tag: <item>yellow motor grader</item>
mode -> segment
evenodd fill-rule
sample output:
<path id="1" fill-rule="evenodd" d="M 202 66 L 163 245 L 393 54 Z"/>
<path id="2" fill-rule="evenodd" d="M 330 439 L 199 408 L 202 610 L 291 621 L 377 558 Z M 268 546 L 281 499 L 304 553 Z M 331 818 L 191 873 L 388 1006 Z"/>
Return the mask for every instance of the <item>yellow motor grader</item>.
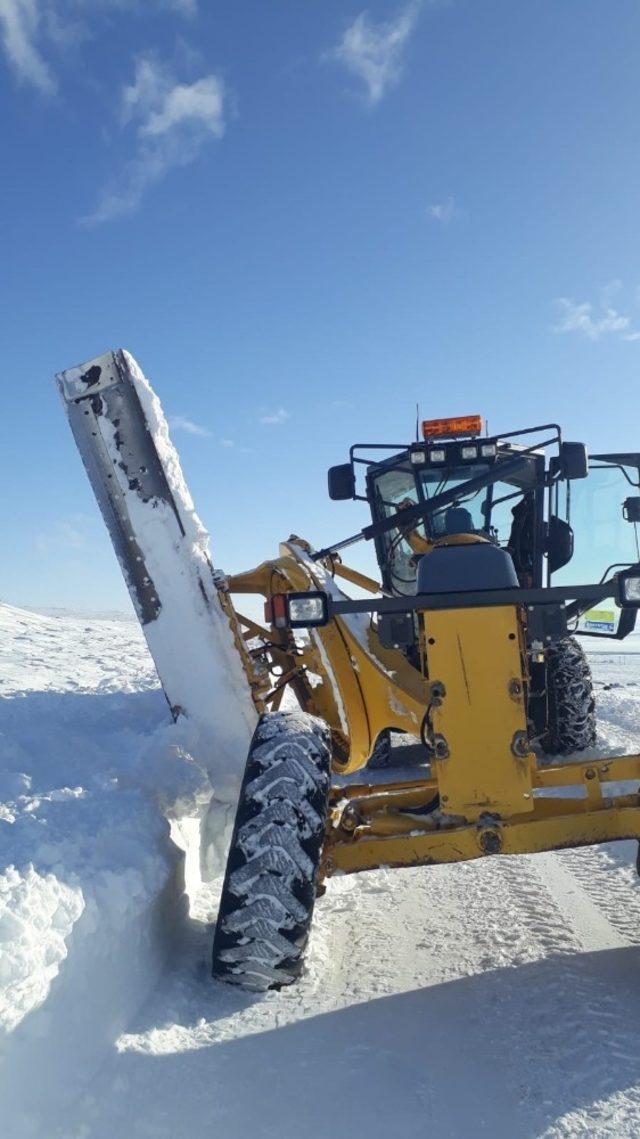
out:
<path id="1" fill-rule="evenodd" d="M 615 756 L 598 752 L 593 684 L 583 638 L 622 640 L 633 631 L 640 598 L 640 454 L 588 454 L 583 444 L 564 441 L 559 426 L 552 424 L 487 437 L 478 415 L 424 422 L 420 440 L 401 444 L 353 445 L 348 462 L 329 470 L 329 497 L 367 501 L 373 519 L 361 532 L 320 551 L 292 535 L 275 558 L 246 573 L 215 577 L 218 599 L 228 621 L 258 716 L 242 784 L 213 945 L 213 974 L 226 981 L 256 990 L 288 984 L 300 974 L 316 896 L 330 875 L 386 867 L 427 866 L 491 856 L 545 851 L 640 836 L 640 754 Z M 100 480 L 87 458 L 86 417 L 117 415 L 122 468 L 145 503 L 168 500 L 153 440 L 127 394 L 129 358 L 115 353 L 113 393 L 100 373 L 76 370 L 63 392 L 95 488 Z M 401 737 L 413 738 L 419 759 L 412 771 L 395 778 L 393 765 L 371 777 L 370 764 Z M 373 541 L 381 577 L 375 580 L 343 564 L 341 552 L 358 541 Z M 154 605 L 153 583 L 132 563 L 133 587 L 141 607 Z M 242 594 L 260 594 L 265 600 L 265 622 L 241 615 Z M 122 561 L 133 540 L 119 521 L 118 531 Z"/>
<path id="2" fill-rule="evenodd" d="M 265 595 L 267 628 L 255 628 L 254 659 L 280 678 L 263 692 L 258 671 L 251 680 L 265 708 L 251 746 L 238 809 L 214 943 L 214 974 L 249 987 L 285 984 L 299 974 L 316 892 L 327 876 L 380 867 L 432 865 L 493 855 L 534 852 L 640 836 L 640 755 L 597 758 L 594 695 L 589 665 L 577 635 L 622 639 L 632 632 L 640 597 L 637 526 L 640 516 L 640 455 L 596 455 L 589 462 L 584 445 L 564 442 L 557 424 L 486 438 L 478 416 L 423 423 L 423 440 L 409 445 L 352 447 L 350 461 L 328 472 L 331 498 L 366 498 L 373 520 L 361 533 L 318 552 L 296 537 L 282 545 L 280 558 L 228 580 L 230 619 L 232 595 L 247 592 Z M 367 781 L 367 763 L 391 730 L 420 738 L 425 764 L 412 780 Z M 339 551 L 361 540 L 374 541 L 382 580 L 373 581 L 342 564 Z M 372 594 L 371 600 L 349 600 L 338 585 L 344 581 Z M 301 711 L 278 712 L 286 686 L 291 686 Z M 591 584 L 567 585 L 570 562 L 582 573 Z M 362 771 L 362 783 L 329 779 Z M 356 470 L 362 470 L 364 495 L 356 491 Z"/>

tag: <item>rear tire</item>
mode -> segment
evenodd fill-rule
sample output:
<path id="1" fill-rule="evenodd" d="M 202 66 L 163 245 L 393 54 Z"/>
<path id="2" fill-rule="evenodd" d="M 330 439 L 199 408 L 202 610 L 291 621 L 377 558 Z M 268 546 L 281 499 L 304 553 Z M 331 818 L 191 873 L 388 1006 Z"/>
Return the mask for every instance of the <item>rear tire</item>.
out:
<path id="1" fill-rule="evenodd" d="M 545 753 L 555 755 L 566 755 L 594 746 L 596 739 L 595 703 L 591 670 L 582 646 L 574 637 L 566 637 L 551 644 L 547 651 L 546 666 L 547 713 L 547 728 L 541 739 L 541 746 Z"/>
<path id="2" fill-rule="evenodd" d="M 300 976 L 311 924 L 327 815 L 331 764 L 330 732 L 322 720 L 298 711 L 263 714 L 251 742 L 235 820 L 213 944 L 213 976 L 246 989 L 261 991 L 290 984 Z"/>

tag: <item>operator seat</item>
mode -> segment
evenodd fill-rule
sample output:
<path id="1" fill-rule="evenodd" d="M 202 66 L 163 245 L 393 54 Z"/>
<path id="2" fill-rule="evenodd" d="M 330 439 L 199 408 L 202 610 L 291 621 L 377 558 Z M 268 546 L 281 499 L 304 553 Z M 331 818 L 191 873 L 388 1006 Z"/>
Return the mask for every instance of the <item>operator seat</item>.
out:
<path id="1" fill-rule="evenodd" d="M 430 553 L 421 557 L 417 566 L 417 593 L 443 593 L 518 588 L 519 583 L 512 557 L 507 551 L 479 536 L 475 539 L 464 531 L 460 541 L 446 542 L 436 545 Z"/>

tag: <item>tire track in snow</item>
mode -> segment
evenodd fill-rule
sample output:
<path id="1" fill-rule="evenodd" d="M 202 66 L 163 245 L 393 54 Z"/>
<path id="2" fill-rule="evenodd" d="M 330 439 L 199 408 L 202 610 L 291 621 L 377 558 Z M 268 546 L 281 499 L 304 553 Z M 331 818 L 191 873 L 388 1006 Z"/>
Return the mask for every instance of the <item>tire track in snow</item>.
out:
<path id="1" fill-rule="evenodd" d="M 608 980 L 594 976 L 586 953 L 622 948 L 640 942 L 640 921 L 630 935 L 628 923 L 622 932 L 611 920 L 611 906 L 601 868 L 588 851 L 573 852 L 570 870 L 563 855 L 551 854 L 509 860 L 499 868 L 513 896 L 521 902 L 520 920 L 545 954 L 552 956 L 552 968 L 546 972 L 543 994 L 521 983 L 516 970 L 503 998 L 503 1014 L 519 1028 L 518 1062 L 511 1061 L 512 1078 L 518 1079 L 524 1057 L 529 1058 L 530 1083 L 522 1085 L 523 1131 L 534 1124 L 534 1134 L 553 1139 L 577 1136 L 602 1137 L 637 1136 L 640 1132 L 640 1094 L 636 1087 L 625 1093 L 617 1090 L 615 1068 L 631 1072 L 636 1064 L 638 1035 L 635 1023 L 624 1023 L 620 989 L 614 990 Z M 545 1120 L 550 1105 L 564 1096 L 570 1101 L 583 1105 L 555 1121 Z M 592 897 L 585 892 L 580 882 L 597 880 L 598 871 L 601 877 Z M 514 936 L 511 943 L 516 947 L 519 937 Z M 628 978 L 635 987 L 635 975 Z"/>
<path id="2" fill-rule="evenodd" d="M 560 852 L 555 856 L 561 866 L 572 875 L 584 893 L 605 917 L 611 927 L 629 944 L 640 944 L 640 884 L 633 866 L 636 851 L 633 842 L 615 844 Z"/>
<path id="3" fill-rule="evenodd" d="M 518 1135 L 552 1138 L 637 1136 L 640 1132 L 640 1096 L 636 1089 L 620 1092 L 610 1066 L 631 1070 L 636 1062 L 638 1035 L 634 1025 L 621 1025 L 621 993 L 592 972 L 587 955 L 640 943 L 640 920 L 634 930 L 611 921 L 611 905 L 605 906 L 607 886 L 596 852 L 572 851 L 572 867 L 567 866 L 565 853 L 490 859 L 455 866 L 367 875 L 372 881 L 366 887 L 356 880 L 327 908 L 327 928 L 316 933 L 330 942 L 335 953 L 322 954 L 325 963 L 335 961 L 333 980 L 354 999 L 368 999 L 384 991 L 430 986 L 484 972 L 490 979 L 472 1008 L 465 1028 L 474 1048 L 486 1047 L 488 1024 L 501 1024 L 508 1042 L 495 1050 L 502 1073 L 505 1104 L 513 1096 L 522 1123 Z M 543 987 L 530 985 L 525 969 L 538 963 L 545 967 Z M 395 931 L 390 942 L 388 921 L 379 919 L 390 903 L 393 907 Z M 438 1089 L 426 1087 L 425 1102 L 437 1114 Z M 595 899 L 582 888 L 584 880 L 598 881 Z M 558 1103 L 579 1105 L 556 1119 Z M 625 877 L 618 889 L 629 894 L 629 882 Z M 347 947 L 347 962 L 335 949 Z M 340 930 L 335 930 L 338 917 L 346 918 Z"/>

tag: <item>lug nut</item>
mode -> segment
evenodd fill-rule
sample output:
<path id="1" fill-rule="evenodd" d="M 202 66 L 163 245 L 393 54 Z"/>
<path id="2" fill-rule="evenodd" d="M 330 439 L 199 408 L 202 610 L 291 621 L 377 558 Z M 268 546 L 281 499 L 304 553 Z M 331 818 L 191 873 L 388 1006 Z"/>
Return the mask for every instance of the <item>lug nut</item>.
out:
<path id="1" fill-rule="evenodd" d="M 512 753 L 518 758 L 526 758 L 529 754 L 530 750 L 530 746 L 527 734 L 523 731 L 517 731 L 514 735 L 511 745 Z"/>
<path id="2" fill-rule="evenodd" d="M 440 735 L 437 735 L 434 740 L 434 750 L 435 758 L 439 760 L 444 760 L 448 758 L 450 754 L 447 742 L 444 736 Z"/>
<path id="3" fill-rule="evenodd" d="M 342 829 L 350 832 L 356 829 L 360 821 L 360 816 L 357 808 L 353 805 L 349 805 L 345 809 L 341 817 L 340 824 Z"/>

